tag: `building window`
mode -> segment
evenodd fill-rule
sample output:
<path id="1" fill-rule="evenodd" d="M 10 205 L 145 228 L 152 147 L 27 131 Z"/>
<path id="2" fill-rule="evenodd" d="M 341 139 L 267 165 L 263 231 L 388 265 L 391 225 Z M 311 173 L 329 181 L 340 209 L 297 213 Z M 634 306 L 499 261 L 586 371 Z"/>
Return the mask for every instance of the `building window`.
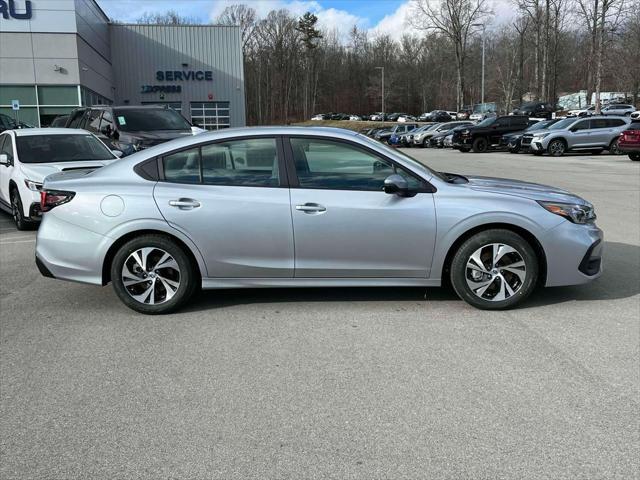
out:
<path id="1" fill-rule="evenodd" d="M 81 87 L 81 104 L 84 106 L 107 105 L 111 105 L 113 102 L 109 99 L 85 87 Z"/>
<path id="2" fill-rule="evenodd" d="M 193 124 L 198 126 L 207 130 L 216 130 L 225 128 L 229 128 L 230 124 L 229 107 L 229 102 L 191 102 L 191 119 Z"/>
<path id="3" fill-rule="evenodd" d="M 142 105 L 157 105 L 166 106 L 180 113 L 181 113 L 182 109 L 182 105 L 181 102 L 166 102 L 160 101 L 156 102 L 152 101 L 144 101 L 143 100 Z"/>

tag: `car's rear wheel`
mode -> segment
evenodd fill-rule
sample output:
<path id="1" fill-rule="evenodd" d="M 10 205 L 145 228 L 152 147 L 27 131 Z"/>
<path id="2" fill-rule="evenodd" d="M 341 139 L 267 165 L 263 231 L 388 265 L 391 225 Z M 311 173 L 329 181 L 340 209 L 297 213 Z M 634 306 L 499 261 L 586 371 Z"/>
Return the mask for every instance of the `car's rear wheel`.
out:
<path id="1" fill-rule="evenodd" d="M 538 281 L 539 268 L 537 255 L 531 245 L 521 236 L 509 230 L 493 229 L 477 233 L 465 241 L 454 255 L 451 265 L 451 282 L 458 296 L 471 305 L 480 309 L 497 310 L 510 308 L 525 300 L 535 288 Z"/>
<path id="2" fill-rule="evenodd" d="M 474 140 L 472 148 L 474 153 L 483 153 L 487 151 L 488 147 L 488 140 L 482 137 L 479 137 Z"/>
<path id="3" fill-rule="evenodd" d="M 197 288 L 198 277 L 195 267 L 182 247 L 169 238 L 161 235 L 144 235 L 126 242 L 116 253 L 111 266 L 111 277 L 114 289 L 121 301 L 128 307 L 141 313 L 150 314 L 164 314 L 176 310 L 192 297 Z"/>
<path id="4" fill-rule="evenodd" d="M 24 216 L 23 204 L 22 204 L 19 192 L 15 186 L 11 189 L 10 195 L 12 215 L 14 223 L 17 229 L 21 231 L 30 229 L 33 227 L 33 223 L 29 221 Z"/>
<path id="5" fill-rule="evenodd" d="M 566 145 L 564 141 L 560 139 L 555 139 L 557 140 L 552 140 L 549 144 L 547 148 L 548 153 L 552 156 L 557 156 L 555 157 L 561 156 L 565 153 L 566 149 Z"/>
<path id="6" fill-rule="evenodd" d="M 624 153 L 620 150 L 619 145 L 619 141 L 616 137 L 610 144 L 608 149 L 610 154 L 617 155 Z"/>
<path id="7" fill-rule="evenodd" d="M 638 152 L 633 152 L 635 153 L 631 153 L 628 155 L 631 160 L 634 161 L 640 161 L 640 153 Z"/>

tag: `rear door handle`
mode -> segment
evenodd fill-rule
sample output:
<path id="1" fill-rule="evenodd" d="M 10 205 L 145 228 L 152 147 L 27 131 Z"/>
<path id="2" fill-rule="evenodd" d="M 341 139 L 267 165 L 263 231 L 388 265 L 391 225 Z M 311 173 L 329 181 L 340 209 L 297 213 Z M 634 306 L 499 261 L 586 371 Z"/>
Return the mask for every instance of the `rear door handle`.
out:
<path id="1" fill-rule="evenodd" d="M 178 208 L 182 210 L 188 210 L 200 207 L 201 203 L 193 199 L 187 198 L 181 198 L 177 200 L 171 200 L 167 203 L 171 206 Z"/>
<path id="2" fill-rule="evenodd" d="M 326 207 L 323 206 L 315 203 L 306 203 L 302 205 L 296 205 L 296 210 L 301 211 L 305 213 L 312 214 L 317 214 L 322 213 L 326 211 Z"/>

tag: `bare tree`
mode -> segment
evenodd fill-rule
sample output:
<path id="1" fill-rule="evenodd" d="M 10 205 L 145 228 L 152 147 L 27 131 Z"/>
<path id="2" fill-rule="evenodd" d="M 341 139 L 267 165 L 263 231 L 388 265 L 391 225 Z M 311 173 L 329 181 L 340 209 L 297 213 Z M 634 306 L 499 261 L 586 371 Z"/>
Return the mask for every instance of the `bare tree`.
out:
<path id="1" fill-rule="evenodd" d="M 164 13 L 154 13 L 146 12 L 136 20 L 136 23 L 143 24 L 177 25 L 186 25 L 199 23 L 197 19 L 190 17 L 181 16 L 178 12 L 171 10 Z"/>
<path id="2" fill-rule="evenodd" d="M 243 49 L 244 50 L 252 40 L 254 36 L 254 32 L 256 25 L 256 13 L 254 9 L 243 4 L 237 4 L 226 7 L 220 15 L 216 19 L 216 23 L 223 25 L 235 25 L 240 26 Z"/>
<path id="3" fill-rule="evenodd" d="M 434 30 L 439 32 L 452 43 L 454 49 L 456 61 L 456 108 L 461 108 L 464 103 L 465 79 L 465 63 L 469 38 L 477 29 L 473 24 L 485 20 L 490 11 L 486 0 L 413 0 L 414 10 L 415 15 L 410 18 L 411 23 L 417 28 L 425 30 Z"/>

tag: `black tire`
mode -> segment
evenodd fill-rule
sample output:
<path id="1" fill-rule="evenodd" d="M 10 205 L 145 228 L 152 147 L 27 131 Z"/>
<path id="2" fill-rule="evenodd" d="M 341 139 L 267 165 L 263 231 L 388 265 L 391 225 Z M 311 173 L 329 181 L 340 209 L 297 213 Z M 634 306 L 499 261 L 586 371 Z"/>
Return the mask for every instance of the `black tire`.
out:
<path id="1" fill-rule="evenodd" d="M 611 141 L 608 149 L 610 154 L 615 155 L 620 155 L 624 153 L 619 149 L 619 144 L 618 146 L 619 139 L 617 138 Z"/>
<path id="2" fill-rule="evenodd" d="M 450 271 L 451 283 L 455 291 L 462 300 L 479 309 L 494 310 L 501 310 L 511 308 L 524 301 L 533 291 L 538 283 L 539 271 L 539 260 L 533 248 L 523 237 L 512 231 L 503 229 L 492 229 L 477 233 L 468 239 L 459 247 L 452 260 Z M 481 250 L 483 254 L 489 253 L 488 259 L 491 263 L 491 244 L 503 244 L 510 247 L 516 251 L 502 256 L 495 266 L 482 262 L 488 274 L 476 273 L 482 276 L 483 285 L 489 285 L 486 290 L 477 295 L 467 281 L 467 275 L 472 275 L 475 269 L 468 269 L 467 265 L 471 263 L 471 257 L 476 251 Z M 505 262 L 518 260 L 523 259 L 525 268 L 524 279 L 508 270 L 503 270 L 500 265 L 509 266 Z M 513 283 L 513 294 L 508 296 L 505 283 L 505 299 L 490 300 L 492 294 L 499 297 L 501 288 L 505 281 Z M 476 280 L 469 278 L 472 282 Z M 494 294 L 495 289 L 499 291 Z"/>
<path id="3" fill-rule="evenodd" d="M 165 314 L 176 310 L 186 303 L 198 289 L 200 278 L 197 272 L 197 267 L 180 245 L 168 237 L 158 234 L 149 234 L 132 239 L 123 245 L 116 253 L 111 265 L 111 277 L 114 289 L 119 298 L 127 307 L 144 314 Z M 158 289 L 159 295 L 156 295 L 155 289 L 150 293 L 155 297 L 160 296 L 161 303 L 154 304 L 144 303 L 135 299 L 124 284 L 122 277 L 123 267 L 133 253 L 145 247 L 150 247 L 154 249 L 153 253 L 159 250 L 163 250 L 171 256 L 177 264 L 179 269 L 178 285 L 177 289 L 171 298 L 167 300 L 162 299 L 163 290 L 166 297 L 168 291 L 160 281 Z M 154 276 L 164 269 L 154 270 L 155 266 L 149 270 L 145 271 L 141 269 L 136 277 L 142 279 L 137 284 L 142 291 L 147 288 L 147 284 L 142 282 L 156 282 L 156 280 L 143 280 L 154 271 Z M 176 280 L 175 274 L 171 280 Z M 136 261 L 135 265 L 140 266 Z"/>
<path id="4" fill-rule="evenodd" d="M 477 137 L 473 142 L 473 144 L 472 149 L 474 153 L 485 153 L 488 149 L 488 142 L 486 138 L 482 137 Z"/>
<path id="5" fill-rule="evenodd" d="M 14 186 L 11 190 L 10 197 L 11 203 L 12 215 L 16 229 L 22 231 L 26 230 L 30 230 L 33 228 L 34 224 L 25 218 L 24 215 L 23 205 L 18 191 Z"/>
<path id="6" fill-rule="evenodd" d="M 518 148 L 511 148 L 510 150 L 509 148 L 509 153 L 516 154 L 520 153 Z"/>
<path id="7" fill-rule="evenodd" d="M 640 161 L 640 152 L 636 152 L 628 154 L 628 157 L 633 161 Z"/>
<path id="8" fill-rule="evenodd" d="M 555 139 L 550 142 L 547 147 L 547 151 L 551 156 L 558 157 L 563 156 L 566 151 L 566 143 L 561 139 Z"/>

